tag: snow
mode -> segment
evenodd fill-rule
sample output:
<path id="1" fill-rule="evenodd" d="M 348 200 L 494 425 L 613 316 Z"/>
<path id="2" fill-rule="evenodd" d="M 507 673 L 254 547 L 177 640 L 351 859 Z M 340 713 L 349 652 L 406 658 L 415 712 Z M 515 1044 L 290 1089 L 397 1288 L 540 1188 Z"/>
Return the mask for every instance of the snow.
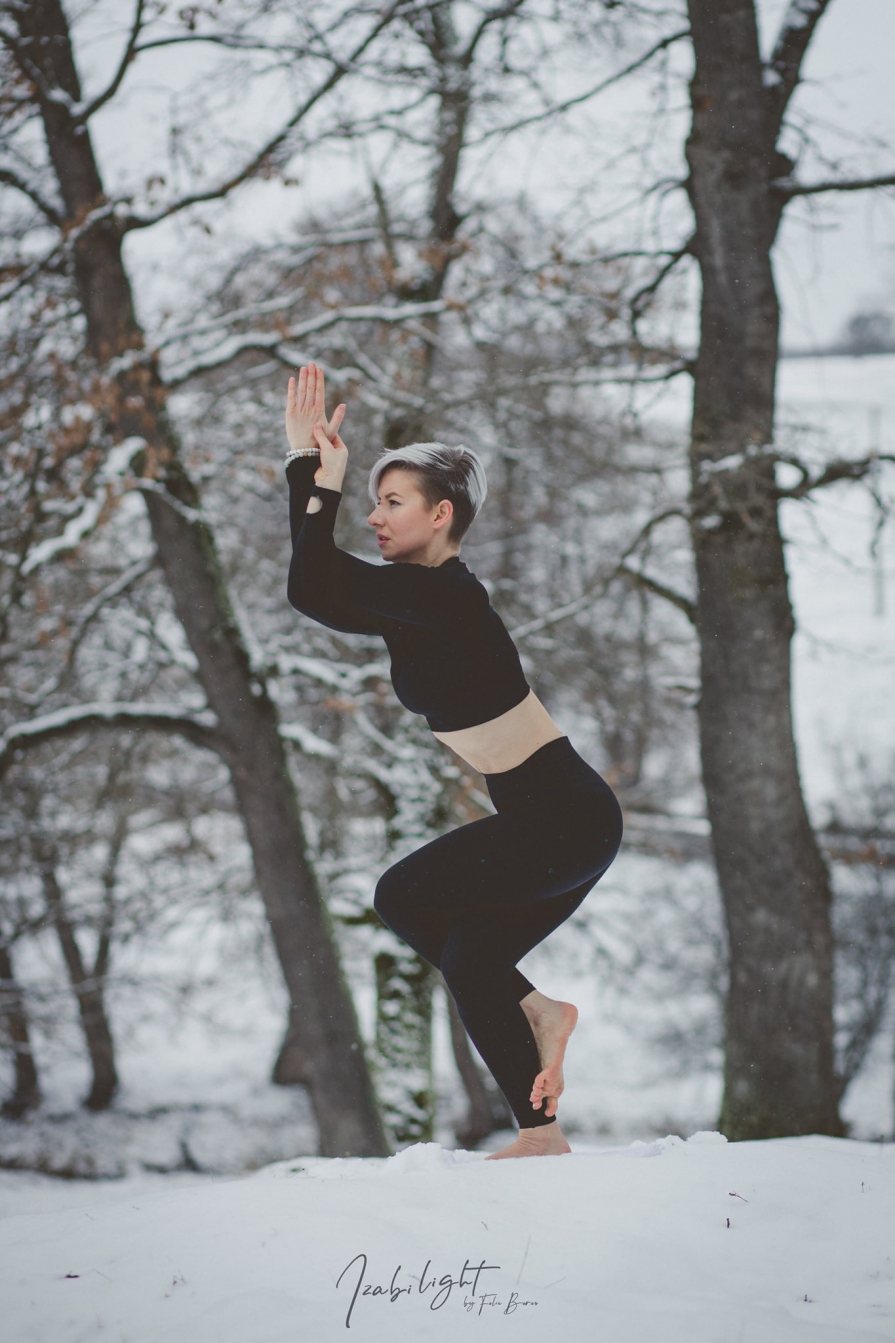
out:
<path id="1" fill-rule="evenodd" d="M 86 499 L 79 513 L 69 520 L 61 534 L 38 543 L 29 553 L 22 565 L 22 573 L 27 575 L 59 554 L 74 549 L 96 526 L 108 497 L 110 485 L 125 473 L 135 455 L 146 447 L 146 440 L 135 435 L 125 439 L 111 450 L 99 478 L 106 486 L 95 496 Z"/>
<path id="2" fill-rule="evenodd" d="M 799 29 L 807 26 L 811 19 L 820 8 L 820 0 L 792 0 L 784 17 L 781 29 L 784 33 L 787 29 Z"/>
<path id="3" fill-rule="evenodd" d="M 484 1163 L 484 1155 L 419 1143 L 386 1160 L 296 1158 L 234 1180 L 128 1181 L 112 1190 L 88 1186 L 12 1185 L 0 1177 L 0 1271 L 8 1336 L 18 1343 L 71 1343 L 126 1339 L 131 1343 L 277 1343 L 342 1338 L 346 1327 L 367 1343 L 476 1336 L 534 1343 L 548 1334 L 618 1343 L 751 1343 L 846 1343 L 895 1337 L 895 1147 L 813 1137 L 732 1145 L 713 1133 L 697 1133 L 686 1142 L 675 1136 L 618 1149 L 575 1148 L 570 1155 Z"/>

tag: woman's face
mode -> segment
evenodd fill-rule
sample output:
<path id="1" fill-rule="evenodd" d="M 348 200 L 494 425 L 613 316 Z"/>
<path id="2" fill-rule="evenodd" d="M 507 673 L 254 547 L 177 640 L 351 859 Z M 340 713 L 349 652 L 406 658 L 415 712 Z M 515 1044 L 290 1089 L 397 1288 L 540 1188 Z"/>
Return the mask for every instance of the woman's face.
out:
<path id="1" fill-rule="evenodd" d="M 453 510 L 449 501 L 443 501 L 431 508 L 417 486 L 415 473 L 398 467 L 393 467 L 384 472 L 379 482 L 379 502 L 366 520 L 375 530 L 380 553 L 388 560 L 432 564 L 446 547 L 448 526 Z"/>

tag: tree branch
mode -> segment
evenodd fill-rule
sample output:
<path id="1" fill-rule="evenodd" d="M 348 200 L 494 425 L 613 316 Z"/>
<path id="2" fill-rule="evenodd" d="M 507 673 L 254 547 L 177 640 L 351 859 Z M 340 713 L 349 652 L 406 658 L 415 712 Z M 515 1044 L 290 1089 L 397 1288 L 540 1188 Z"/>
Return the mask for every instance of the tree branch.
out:
<path id="1" fill-rule="evenodd" d="M 563 112 L 596 96 L 645 65 L 654 56 L 674 43 L 690 35 L 689 27 L 678 31 L 660 40 L 645 53 L 623 69 L 606 78 L 586 92 L 555 104 L 541 112 L 522 119 L 508 126 L 497 127 L 484 133 L 476 140 L 470 143 L 474 147 L 497 135 L 507 134 L 536 123 Z"/>
<path id="2" fill-rule="evenodd" d="M 790 99 L 799 82 L 801 66 L 817 25 L 830 0 L 790 0 L 782 22 L 771 58 L 764 70 L 764 84 L 771 117 L 771 130 L 773 142 L 777 140 L 784 115 Z"/>
<path id="3" fill-rule="evenodd" d="M 134 58 L 138 39 L 143 27 L 143 16 L 146 0 L 136 0 L 135 13 L 128 40 L 115 74 L 105 90 L 74 115 L 73 124 L 77 126 L 84 125 L 94 113 L 114 96 L 121 84 L 129 66 Z"/>
<path id="4" fill-rule="evenodd" d="M 174 369 L 164 380 L 169 389 L 180 387 L 191 378 L 231 362 L 240 355 L 249 351 L 262 351 L 276 355 L 285 346 L 316 334 L 342 322 L 373 322 L 398 323 L 425 316 L 437 315 L 445 311 L 448 305 L 444 300 L 405 304 L 392 307 L 381 305 L 366 305 L 328 311 L 297 325 L 289 331 L 252 332 L 229 336 L 215 349 L 197 357 L 193 362 Z"/>
<path id="5" fill-rule="evenodd" d="M 211 33 L 188 33 L 153 39 L 136 45 L 134 54 L 139 55 L 146 51 L 180 45 L 201 43 L 220 46 L 230 50 L 245 51 L 264 51 L 273 52 L 281 56 L 288 54 L 296 56 L 304 52 L 306 48 L 241 37 L 234 33 L 217 34 Z"/>
<path id="6" fill-rule="evenodd" d="M 511 17 L 525 4 L 527 0 L 507 0 L 507 3 L 485 13 L 471 36 L 467 45 L 460 58 L 460 63 L 467 69 L 471 64 L 478 44 L 488 27 L 495 22 Z"/>
<path id="7" fill-rule="evenodd" d="M 654 294 L 668 274 L 675 268 L 685 255 L 692 254 L 696 240 L 695 232 L 680 248 L 670 254 L 667 259 L 650 282 L 635 293 L 632 297 L 629 305 L 632 316 L 632 323 L 635 328 L 637 321 L 642 315 L 648 301 Z"/>
<path id="8" fill-rule="evenodd" d="M 151 556 L 134 563 L 96 595 L 88 604 L 74 623 L 68 646 L 61 669 L 40 687 L 36 695 L 27 702 L 36 703 L 43 702 L 62 687 L 72 667 L 79 647 L 91 624 L 102 611 L 106 604 L 125 592 L 129 587 L 152 569 L 156 561 L 156 556 L 154 551 Z"/>
<path id="9" fill-rule="evenodd" d="M 895 173 L 874 178 L 834 180 L 803 184 L 796 183 L 787 178 L 777 179 L 771 184 L 774 189 L 789 198 L 812 195 L 833 191 L 858 191 L 895 186 Z"/>
<path id="10" fill-rule="evenodd" d="M 660 582 L 630 567 L 624 563 L 619 563 L 616 572 L 628 578 L 637 585 L 669 602 L 683 612 L 695 628 L 697 622 L 695 602 L 685 596 L 669 588 Z"/>
<path id="11" fill-rule="evenodd" d="M 829 463 L 819 475 L 812 478 L 803 465 L 797 462 L 790 462 L 804 473 L 804 479 L 790 489 L 778 489 L 776 493 L 778 498 L 800 499 L 822 487 L 844 480 L 857 481 L 865 478 L 878 462 L 895 462 L 895 455 L 889 454 L 873 453 L 864 458 L 855 460 L 837 460 Z"/>
<path id="12" fill-rule="evenodd" d="M 0 778 L 14 762 L 20 751 L 54 740 L 74 735 L 91 728 L 120 728 L 158 731 L 182 736 L 194 744 L 220 753 L 221 745 L 217 730 L 217 720 L 210 710 L 192 714 L 149 703 L 100 702 L 66 708 L 11 727 L 0 739 Z"/>
<path id="13" fill-rule="evenodd" d="M 380 12 L 378 21 L 346 59 L 335 63 L 328 77 L 300 106 L 279 131 L 240 171 L 213 188 L 181 198 L 153 215 L 144 217 L 132 216 L 123 221 L 123 231 L 129 231 L 150 227 L 193 205 L 221 199 L 258 173 L 284 143 L 290 133 L 325 95 L 340 82 L 379 34 L 408 2 L 408 0 L 393 0 L 392 4 Z"/>
<path id="14" fill-rule="evenodd" d="M 61 534 L 43 540 L 31 549 L 21 566 L 21 575 L 26 576 L 42 565 L 61 554 L 75 549 L 95 528 L 100 520 L 112 488 L 116 481 L 123 477 L 135 455 L 146 448 L 146 440 L 132 435 L 115 446 L 109 453 L 99 476 L 100 487 L 97 494 L 86 498 L 78 514 L 68 520 Z"/>
<path id="15" fill-rule="evenodd" d="M 0 169 L 0 183 L 13 187 L 31 200 L 52 224 L 58 227 L 63 223 L 60 213 L 33 188 L 9 169 Z"/>

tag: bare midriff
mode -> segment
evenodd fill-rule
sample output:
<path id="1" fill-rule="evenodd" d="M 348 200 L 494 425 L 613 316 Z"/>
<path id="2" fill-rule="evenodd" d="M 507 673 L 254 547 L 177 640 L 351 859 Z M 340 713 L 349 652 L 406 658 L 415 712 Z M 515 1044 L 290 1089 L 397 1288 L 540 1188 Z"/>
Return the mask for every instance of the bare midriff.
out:
<path id="1" fill-rule="evenodd" d="M 435 737 L 454 751 L 473 768 L 483 774 L 500 773 L 515 768 L 546 743 L 563 735 L 535 693 L 531 690 L 526 698 L 507 712 L 487 722 L 467 728 L 449 732 L 433 732 Z"/>

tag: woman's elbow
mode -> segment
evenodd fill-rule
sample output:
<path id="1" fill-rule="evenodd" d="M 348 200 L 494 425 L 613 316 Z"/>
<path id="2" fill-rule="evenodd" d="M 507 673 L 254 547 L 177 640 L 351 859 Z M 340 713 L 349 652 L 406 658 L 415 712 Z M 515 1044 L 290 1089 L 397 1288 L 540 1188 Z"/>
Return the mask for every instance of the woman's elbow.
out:
<path id="1" fill-rule="evenodd" d="M 313 617 L 316 613 L 316 607 L 312 595 L 307 586 L 294 575 L 290 574 L 287 583 L 286 595 L 290 605 L 296 610 L 303 614 Z"/>

